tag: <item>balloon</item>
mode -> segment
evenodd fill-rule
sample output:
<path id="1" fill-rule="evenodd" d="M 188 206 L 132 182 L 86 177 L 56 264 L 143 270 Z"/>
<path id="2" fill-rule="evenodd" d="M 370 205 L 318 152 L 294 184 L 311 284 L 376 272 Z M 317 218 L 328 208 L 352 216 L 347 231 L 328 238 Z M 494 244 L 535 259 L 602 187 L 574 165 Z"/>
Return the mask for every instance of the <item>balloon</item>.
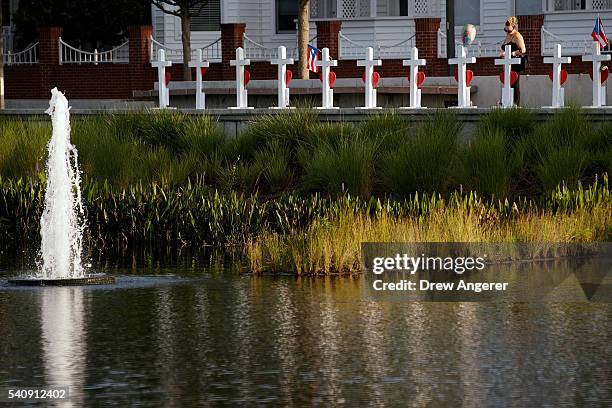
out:
<path id="1" fill-rule="evenodd" d="M 205 76 L 207 72 L 207 68 L 206 67 L 202 67 L 200 68 L 201 72 L 201 76 L 203 77 Z"/>
<path id="2" fill-rule="evenodd" d="M 250 82 L 251 76 L 250 72 L 247 70 L 245 70 L 244 73 L 244 85 L 246 86 Z"/>
<path id="3" fill-rule="evenodd" d="M 286 70 L 285 81 L 286 79 L 286 85 L 288 86 L 290 83 L 292 79 L 292 71 L 288 70 Z"/>
<path id="4" fill-rule="evenodd" d="M 171 81 L 172 75 L 170 72 L 165 72 L 165 85 L 168 86 L 168 85 Z"/>
<path id="5" fill-rule="evenodd" d="M 467 24 L 463 27 L 462 38 L 463 45 L 471 45 L 474 40 L 476 36 L 476 29 L 474 25 L 470 24 Z"/>

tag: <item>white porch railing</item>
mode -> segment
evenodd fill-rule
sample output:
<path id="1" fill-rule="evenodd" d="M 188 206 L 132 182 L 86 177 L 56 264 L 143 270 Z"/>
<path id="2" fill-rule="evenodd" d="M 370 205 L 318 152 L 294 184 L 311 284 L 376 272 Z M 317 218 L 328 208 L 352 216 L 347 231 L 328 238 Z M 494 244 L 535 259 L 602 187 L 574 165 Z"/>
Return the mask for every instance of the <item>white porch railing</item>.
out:
<path id="1" fill-rule="evenodd" d="M 277 58 L 278 52 L 278 47 L 267 47 L 253 40 L 245 34 L 243 36 L 243 47 L 245 51 L 245 58 L 255 61 L 268 61 L 274 58 Z M 287 47 L 287 57 L 299 60 L 299 54 L 297 45 L 294 47 Z M 316 41 L 317 37 L 315 36 L 309 40 L 309 44 L 310 44 L 316 47 Z"/>
<path id="2" fill-rule="evenodd" d="M 585 55 L 590 53 L 592 48 L 591 44 L 594 40 L 590 37 L 585 37 L 580 40 L 571 40 L 565 39 L 547 30 L 546 28 L 542 27 L 541 30 L 541 47 L 542 55 L 552 55 L 554 50 L 555 44 L 561 44 L 563 53 L 565 55 Z"/>
<path id="3" fill-rule="evenodd" d="M 158 54 L 158 50 L 162 49 L 165 50 L 165 58 L 170 61 L 177 62 L 183 62 L 183 52 L 182 47 L 178 48 L 169 47 L 159 42 L 152 37 L 150 37 L 150 60 L 152 61 L 156 60 Z M 191 48 L 191 59 L 196 58 L 198 49 L 202 49 L 202 56 L 204 60 L 211 62 L 220 62 L 222 58 L 222 45 L 221 38 L 219 38 L 214 41 L 200 48 Z"/>
<path id="4" fill-rule="evenodd" d="M 496 37 L 480 37 L 479 41 L 475 41 L 471 44 L 466 46 L 466 52 L 467 56 L 482 57 L 496 57 L 500 55 L 502 41 L 496 41 Z M 438 47 L 437 54 L 439 58 L 447 58 L 447 36 L 445 32 L 438 28 L 437 39 Z M 463 43 L 455 38 L 455 47 Z"/>
<path id="5" fill-rule="evenodd" d="M 81 50 L 70 45 L 63 41 L 60 36 L 59 43 L 59 64 L 92 64 L 96 65 L 102 63 L 129 63 L 129 40 L 120 45 L 108 51 L 101 51 L 95 50 L 91 52 Z"/>
<path id="6" fill-rule="evenodd" d="M 310 0 L 310 12 L 311 18 L 337 18 L 345 20 L 368 18 L 377 16 L 377 6 L 376 1 L 368 0 Z M 442 8 L 440 0 L 408 0 L 407 17 L 431 17 L 440 16 Z M 394 14 L 388 14 L 388 16 L 399 16 L 399 7 L 396 7 Z"/>
<path id="7" fill-rule="evenodd" d="M 397 43 L 391 44 L 382 44 L 375 41 L 373 44 L 365 44 L 359 43 L 351 39 L 340 32 L 339 35 L 339 47 L 340 59 L 363 59 L 365 55 L 365 51 L 368 47 L 372 47 L 374 50 L 374 58 L 388 59 L 393 58 L 405 58 L 410 57 L 411 49 L 415 44 L 415 34 L 408 38 Z"/>
<path id="8" fill-rule="evenodd" d="M 546 11 L 550 12 L 559 11 L 591 10 L 596 11 L 604 10 L 608 10 L 612 9 L 612 0 L 585 0 L 584 2 L 573 0 L 545 0 L 544 6 Z"/>
<path id="9" fill-rule="evenodd" d="M 18 65 L 33 64 L 38 63 L 38 42 L 37 42 L 30 45 L 23 50 L 19 52 L 13 53 L 9 51 L 3 55 L 3 60 L 5 65 Z"/>

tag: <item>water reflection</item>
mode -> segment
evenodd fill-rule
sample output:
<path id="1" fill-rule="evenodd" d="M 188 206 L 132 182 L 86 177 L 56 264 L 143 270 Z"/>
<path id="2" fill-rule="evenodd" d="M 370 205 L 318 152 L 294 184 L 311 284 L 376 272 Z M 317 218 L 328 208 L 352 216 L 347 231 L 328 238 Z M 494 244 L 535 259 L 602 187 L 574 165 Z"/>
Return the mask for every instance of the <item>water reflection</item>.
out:
<path id="1" fill-rule="evenodd" d="M 83 289 L 77 287 L 45 288 L 40 294 L 42 337 L 42 348 L 46 386 L 63 387 L 69 386 L 70 390 L 70 400 L 59 403 L 59 407 L 80 407 L 83 403 L 83 390 L 85 382 L 87 347 L 85 323 L 85 305 Z"/>
<path id="2" fill-rule="evenodd" d="M 481 406 L 602 405 L 611 399 L 612 357 L 609 328 L 612 323 L 612 306 L 605 303 L 493 303 L 375 302 L 364 298 L 360 279 L 304 279 L 242 276 L 232 269 L 189 266 L 158 270 L 157 274 L 177 274 L 190 277 L 181 283 L 126 286 L 112 290 L 69 288 L 5 291 L 0 287 L 0 388 L 10 383 L 25 386 L 51 384 L 71 386 L 73 401 L 63 406 L 133 406 L 159 406 L 256 405 L 266 403 L 275 406 L 343 405 L 352 406 Z M 565 280 L 549 270 L 539 272 L 553 275 L 536 279 L 555 281 Z M 147 273 L 151 270 L 129 268 L 117 273 Z M 29 324 L 34 319 L 40 326 Z"/>

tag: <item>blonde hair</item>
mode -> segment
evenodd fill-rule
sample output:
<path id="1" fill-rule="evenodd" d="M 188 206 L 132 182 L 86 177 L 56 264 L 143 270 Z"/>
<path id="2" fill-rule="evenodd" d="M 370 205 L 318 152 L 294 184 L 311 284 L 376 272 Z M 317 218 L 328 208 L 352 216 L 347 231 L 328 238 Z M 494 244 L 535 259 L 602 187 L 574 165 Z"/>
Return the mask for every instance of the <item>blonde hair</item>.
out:
<path id="1" fill-rule="evenodd" d="M 506 23 L 508 23 L 513 26 L 516 27 L 518 26 L 518 20 L 516 16 L 511 16 L 507 18 Z"/>

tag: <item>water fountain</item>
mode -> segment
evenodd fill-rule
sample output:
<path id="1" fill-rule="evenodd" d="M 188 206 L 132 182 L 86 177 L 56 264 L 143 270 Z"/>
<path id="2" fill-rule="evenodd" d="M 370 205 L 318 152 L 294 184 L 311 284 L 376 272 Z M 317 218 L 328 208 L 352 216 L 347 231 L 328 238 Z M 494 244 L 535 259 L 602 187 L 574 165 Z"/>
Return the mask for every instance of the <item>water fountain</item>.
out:
<path id="1" fill-rule="evenodd" d="M 78 154 L 76 149 L 70 142 L 70 122 L 68 101 L 60 91 L 54 88 L 47 112 L 51 117 L 53 128 L 52 137 L 48 146 L 48 157 L 46 165 L 47 179 L 45 198 L 45 206 L 41 220 L 41 246 L 38 272 L 34 275 L 19 277 L 8 281 L 14 284 L 34 286 L 63 285 L 101 284 L 114 283 L 114 278 L 104 274 L 87 274 L 81 263 L 83 231 L 85 227 L 80 187 L 80 173 L 78 169 Z"/>

